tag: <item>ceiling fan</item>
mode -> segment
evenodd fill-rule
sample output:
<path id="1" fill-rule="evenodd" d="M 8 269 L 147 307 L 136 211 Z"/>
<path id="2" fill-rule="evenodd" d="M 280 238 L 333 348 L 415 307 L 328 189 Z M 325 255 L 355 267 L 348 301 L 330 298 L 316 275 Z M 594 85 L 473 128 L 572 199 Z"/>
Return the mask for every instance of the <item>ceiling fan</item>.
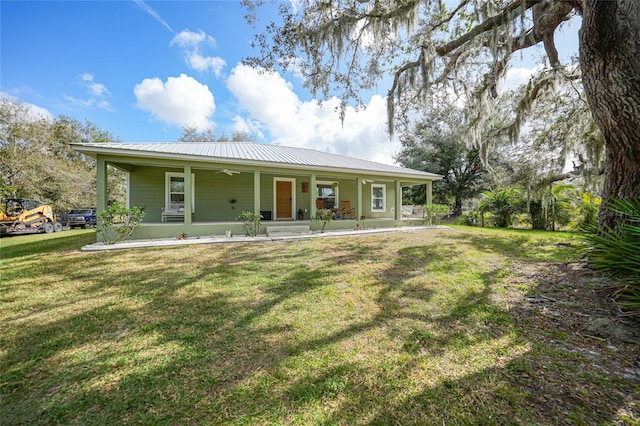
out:
<path id="1" fill-rule="evenodd" d="M 241 172 L 239 171 L 227 169 L 223 169 L 215 173 L 223 173 L 229 176 L 231 176 L 235 174 L 240 174 Z"/>

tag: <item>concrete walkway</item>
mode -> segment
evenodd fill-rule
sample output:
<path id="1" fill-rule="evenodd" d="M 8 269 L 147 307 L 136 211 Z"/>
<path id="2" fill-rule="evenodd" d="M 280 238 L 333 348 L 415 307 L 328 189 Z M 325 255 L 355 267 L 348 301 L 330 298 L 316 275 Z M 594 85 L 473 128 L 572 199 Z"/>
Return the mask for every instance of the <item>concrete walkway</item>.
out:
<path id="1" fill-rule="evenodd" d="M 337 237 L 349 235 L 363 235 L 390 232 L 413 232 L 417 230 L 428 229 L 447 229 L 447 227 L 441 226 L 407 226 L 405 227 L 356 230 L 343 230 L 327 231 L 323 233 L 317 232 L 309 234 L 282 236 L 275 236 L 269 237 L 262 235 L 254 237 L 240 236 L 234 236 L 230 237 L 222 236 L 193 237 L 182 239 L 175 238 L 161 239 L 135 240 L 129 240 L 109 245 L 102 243 L 95 243 L 84 246 L 80 250 L 86 252 L 91 252 L 128 249 L 156 247 L 166 247 L 195 244 L 209 244 L 232 243 L 255 242 L 267 242 L 289 240 L 297 240 L 313 238 L 322 238 Z"/>

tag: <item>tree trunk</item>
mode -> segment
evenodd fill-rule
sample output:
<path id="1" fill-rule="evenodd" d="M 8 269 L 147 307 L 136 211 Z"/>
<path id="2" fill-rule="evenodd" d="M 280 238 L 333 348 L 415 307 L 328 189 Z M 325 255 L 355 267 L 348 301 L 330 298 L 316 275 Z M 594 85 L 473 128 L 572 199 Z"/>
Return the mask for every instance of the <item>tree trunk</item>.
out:
<path id="1" fill-rule="evenodd" d="M 529 212 L 530 212 L 532 224 L 532 229 L 537 230 L 545 230 L 546 228 L 545 212 L 543 208 L 543 201 L 535 200 L 530 202 Z"/>
<path id="2" fill-rule="evenodd" d="M 605 151 L 605 181 L 599 223 L 600 230 L 607 226 L 615 229 L 619 217 L 605 207 L 611 198 L 640 198 L 640 0 L 585 0 L 582 29 L 580 31 L 580 59 L 584 87 L 593 117 L 603 134 L 606 146 Z"/>
<path id="3" fill-rule="evenodd" d="M 462 214 L 462 198 L 459 196 L 455 196 L 453 215 L 454 218 L 460 217 Z"/>

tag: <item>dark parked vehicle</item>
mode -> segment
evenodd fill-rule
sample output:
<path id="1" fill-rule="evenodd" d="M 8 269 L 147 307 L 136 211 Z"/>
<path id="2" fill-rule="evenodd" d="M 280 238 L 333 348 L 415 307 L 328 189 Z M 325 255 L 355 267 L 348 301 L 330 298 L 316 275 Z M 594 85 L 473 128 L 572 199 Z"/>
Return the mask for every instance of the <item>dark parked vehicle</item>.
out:
<path id="1" fill-rule="evenodd" d="M 75 227 L 84 228 L 95 227 L 97 222 L 96 209 L 94 208 L 85 208 L 81 209 L 76 209 L 70 210 L 66 216 L 66 220 L 62 220 L 71 228 L 77 228 Z"/>

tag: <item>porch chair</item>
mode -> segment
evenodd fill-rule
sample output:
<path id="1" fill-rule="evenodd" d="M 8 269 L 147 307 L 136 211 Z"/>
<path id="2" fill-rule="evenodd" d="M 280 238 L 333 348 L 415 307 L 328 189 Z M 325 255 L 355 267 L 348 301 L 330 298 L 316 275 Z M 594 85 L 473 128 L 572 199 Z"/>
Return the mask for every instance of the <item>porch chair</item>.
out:
<path id="1" fill-rule="evenodd" d="M 317 210 L 325 210 L 325 205 L 324 200 L 320 199 L 316 200 L 316 206 Z"/>
<path id="2" fill-rule="evenodd" d="M 351 208 L 349 200 L 342 200 L 341 203 L 342 209 L 341 207 L 342 217 L 344 219 L 357 219 L 357 217 L 356 210 Z"/>
<path id="3" fill-rule="evenodd" d="M 164 223 L 171 219 L 184 220 L 184 209 L 172 210 L 166 210 L 163 206 L 161 209 L 161 219 L 162 223 Z"/>

